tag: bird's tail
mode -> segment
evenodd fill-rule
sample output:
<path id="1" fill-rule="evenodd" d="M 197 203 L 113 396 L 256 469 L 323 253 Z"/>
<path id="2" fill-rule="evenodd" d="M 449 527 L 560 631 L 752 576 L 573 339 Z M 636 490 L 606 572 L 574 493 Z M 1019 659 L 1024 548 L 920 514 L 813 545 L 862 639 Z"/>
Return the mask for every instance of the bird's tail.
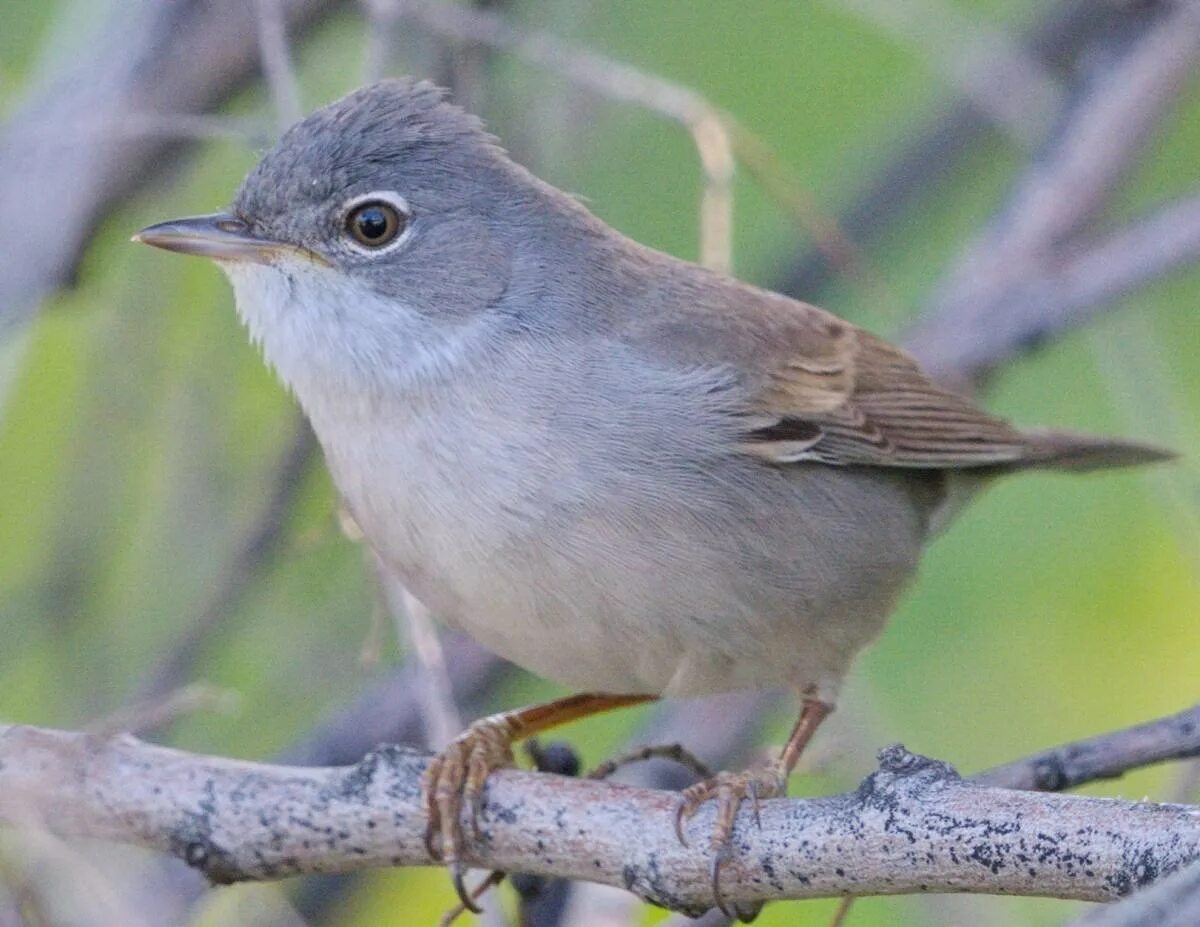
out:
<path id="1" fill-rule="evenodd" d="M 1033 430 L 1022 433 L 1028 443 L 1029 452 L 1015 466 L 1022 468 L 1052 469 L 1076 471 L 1086 471 L 1139 465 L 1170 460 L 1178 456 L 1173 452 L 1156 446 L 1127 440 L 1054 430 Z"/>

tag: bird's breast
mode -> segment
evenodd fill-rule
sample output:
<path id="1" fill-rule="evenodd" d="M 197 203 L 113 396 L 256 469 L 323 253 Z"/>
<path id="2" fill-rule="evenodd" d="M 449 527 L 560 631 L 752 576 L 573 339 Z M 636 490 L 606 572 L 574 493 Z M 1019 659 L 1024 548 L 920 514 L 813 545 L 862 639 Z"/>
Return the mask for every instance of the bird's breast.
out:
<path id="1" fill-rule="evenodd" d="M 372 546 L 412 592 L 441 619 L 468 632 L 493 651 L 535 672 L 574 687 L 614 691 L 695 694 L 739 687 L 815 683 L 841 673 L 852 654 L 872 637 L 913 566 L 924 532 L 923 519 L 902 477 L 820 466 L 770 467 L 737 453 L 724 423 L 646 388 L 635 399 L 609 387 L 598 393 L 513 397 L 511 379 L 467 396 L 373 411 L 369 416 L 313 417 L 335 481 Z"/>

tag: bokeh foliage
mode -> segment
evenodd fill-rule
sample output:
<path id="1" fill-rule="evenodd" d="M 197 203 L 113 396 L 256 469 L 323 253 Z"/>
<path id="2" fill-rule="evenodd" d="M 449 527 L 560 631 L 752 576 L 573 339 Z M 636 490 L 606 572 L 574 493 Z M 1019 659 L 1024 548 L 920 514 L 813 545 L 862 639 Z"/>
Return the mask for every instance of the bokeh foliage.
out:
<path id="1" fill-rule="evenodd" d="M 77 727 L 120 705 L 229 570 L 237 540 L 263 511 L 268 476 L 292 435 L 298 412 L 250 347 L 233 314 L 228 289 L 215 268 L 129 245 L 129 232 L 157 219 L 220 207 L 255 156 L 237 142 L 215 142 L 104 224 L 90 247 L 76 287 L 51 301 L 31 331 L 21 371 L 0 403 L 0 719 Z M 1171 712 L 1196 699 L 1200 674 L 1200 567 L 1196 537 L 1200 449 L 1200 274 L 1191 271 L 1139 293 L 1107 316 L 1007 367 L 990 386 L 989 406 L 1017 420 L 1138 436 L 1176 447 L 1185 458 L 1169 470 L 1085 478 L 1028 476 L 997 486 L 937 543 L 889 630 L 862 660 L 828 741 L 833 757 L 819 776 L 798 777 L 793 791 L 846 788 L 870 769 L 870 750 L 895 740 L 971 771 L 1050 745 Z M 774 144 L 830 214 L 954 95 L 920 49 L 885 36 L 833 3 L 758 0 L 751 14 L 735 2 L 524 0 L 511 4 L 511 15 L 696 88 Z M 288 522 L 283 551 L 267 562 L 197 670 L 204 679 L 242 693 L 236 714 L 189 716 L 170 735 L 182 747 L 247 757 L 269 757 L 352 696 L 376 670 L 361 668 L 358 651 L 375 604 L 360 551 L 337 531 L 331 487 L 318 461 L 311 466 Z M 657 117 L 596 99 L 521 61 L 498 57 L 483 114 L 519 156 L 554 184 L 585 195 L 595 212 L 636 238 L 683 256 L 695 255 L 699 173 L 686 135 Z M 942 183 L 866 254 L 894 298 L 887 305 L 851 281 L 809 297 L 885 335 L 898 333 L 971 233 L 992 213 L 1028 153 L 997 131 L 987 135 Z M 1200 177 L 1200 91 L 1193 85 L 1129 182 L 1111 222 L 1193 188 Z M 332 916 L 335 924 L 432 923 L 452 898 L 439 872 L 371 873 Z M 743 177 L 737 187 L 736 257 L 740 276 L 770 286 L 805 240 L 791 219 Z M 298 51 L 306 105 L 317 106 L 354 87 L 362 72 L 363 20 L 351 9 L 325 26 Z M 64 4 L 6 0 L 0 39 L 0 108 L 17 99 Z M 1060 902 L 983 899 L 966 903 L 980 922 L 1051 925 L 1067 915 Z M 591 763 L 629 736 L 643 713 L 629 712 L 579 724 L 567 733 Z M 246 922 L 277 889 L 251 886 L 218 892 L 203 918 L 208 924 Z M 861 902 L 852 924 L 927 924 L 934 911 L 923 898 Z M 956 5 L 996 26 L 1024 22 L 1036 4 L 979 0 Z M 833 904 L 771 905 L 760 924 L 824 924 Z M 1167 795 L 1173 771 L 1154 769 L 1092 792 Z M 517 674 L 495 699 L 498 706 L 555 693 L 549 684 Z M 265 93 L 251 89 L 229 111 L 269 115 Z M 787 717 L 769 723 L 763 742 L 784 736 Z"/>

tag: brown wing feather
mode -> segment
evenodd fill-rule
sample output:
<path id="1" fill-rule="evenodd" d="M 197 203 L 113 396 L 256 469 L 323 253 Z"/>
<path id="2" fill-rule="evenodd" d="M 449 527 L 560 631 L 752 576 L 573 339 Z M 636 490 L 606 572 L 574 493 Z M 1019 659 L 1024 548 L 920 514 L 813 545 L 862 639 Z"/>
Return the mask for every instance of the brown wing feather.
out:
<path id="1" fill-rule="evenodd" d="M 740 411 L 745 430 L 744 451 L 776 464 L 810 461 L 830 465 L 863 465 L 906 468 L 1035 467 L 1090 469 L 1167 459 L 1166 451 L 1133 442 L 1052 432 L 1022 432 L 963 397 L 934 383 L 906 352 L 814 306 L 696 269 L 645 251 L 654 267 L 652 287 L 641 298 L 654 300 L 657 311 L 634 313 L 625 323 L 631 345 L 653 344 L 656 362 L 666 357 L 684 369 L 720 367 L 733 372 L 743 393 Z"/>
<path id="2" fill-rule="evenodd" d="M 844 340 L 837 365 L 826 362 L 816 371 L 803 361 L 791 360 L 778 366 L 759 395 L 755 411 L 772 422 L 747 434 L 746 450 L 776 463 L 812 461 L 835 465 L 857 464 L 917 468 L 945 468 L 983 466 L 1020 461 L 1028 452 L 1028 443 L 1014 427 L 976 407 L 971 401 L 935 385 L 907 354 L 866 332 L 844 325 L 839 332 Z"/>

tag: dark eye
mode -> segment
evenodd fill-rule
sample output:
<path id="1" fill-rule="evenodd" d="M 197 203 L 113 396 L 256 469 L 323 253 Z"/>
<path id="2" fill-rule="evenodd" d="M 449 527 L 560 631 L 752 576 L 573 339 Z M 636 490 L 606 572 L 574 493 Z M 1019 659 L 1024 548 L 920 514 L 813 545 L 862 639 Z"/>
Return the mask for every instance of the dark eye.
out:
<path id="1" fill-rule="evenodd" d="M 356 242 L 368 248 L 379 248 L 392 242 L 405 228 L 408 218 L 392 204 L 379 200 L 372 200 L 357 205 L 348 213 L 346 221 L 346 230 Z"/>

